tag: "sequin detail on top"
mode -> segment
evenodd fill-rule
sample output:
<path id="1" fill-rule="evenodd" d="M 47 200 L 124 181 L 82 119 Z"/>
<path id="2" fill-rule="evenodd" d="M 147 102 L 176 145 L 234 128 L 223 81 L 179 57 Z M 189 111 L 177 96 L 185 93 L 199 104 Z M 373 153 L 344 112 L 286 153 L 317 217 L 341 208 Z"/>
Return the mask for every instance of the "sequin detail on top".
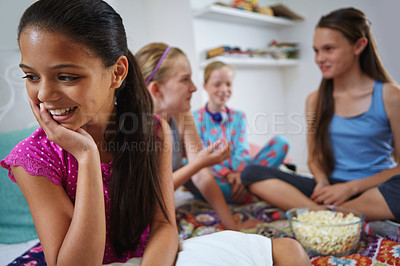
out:
<path id="1" fill-rule="evenodd" d="M 73 204 L 75 203 L 76 190 L 77 186 L 78 168 L 77 160 L 69 153 L 48 139 L 43 129 L 39 127 L 33 134 L 24 140 L 17 144 L 7 157 L 3 159 L 0 163 L 2 167 L 8 169 L 10 179 L 15 183 L 15 179 L 11 170 L 10 166 L 19 166 L 23 167 L 25 171 L 31 175 L 46 177 L 50 182 L 63 187 Z M 109 186 L 112 170 L 111 163 L 102 163 L 101 166 L 105 204 L 106 222 L 106 231 L 107 229 L 105 251 L 103 260 L 103 264 L 115 262 L 124 262 L 133 257 L 142 257 L 149 235 L 149 227 L 143 233 L 138 248 L 134 251 L 124 253 L 123 258 L 118 258 L 112 249 L 110 238 L 110 198 L 108 194 Z"/>

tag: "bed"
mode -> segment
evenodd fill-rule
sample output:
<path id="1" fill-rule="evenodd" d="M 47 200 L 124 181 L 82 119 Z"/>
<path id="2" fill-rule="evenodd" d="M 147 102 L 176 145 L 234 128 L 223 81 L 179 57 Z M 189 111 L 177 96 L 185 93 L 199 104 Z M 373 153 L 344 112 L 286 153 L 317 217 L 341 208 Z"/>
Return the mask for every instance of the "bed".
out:
<path id="1" fill-rule="evenodd" d="M 328 256 L 324 257 L 309 254 L 312 265 L 336 265 L 340 266 L 355 265 L 373 265 L 377 266 L 390 265 L 400 265 L 400 236 L 389 235 L 384 237 L 363 232 L 360 242 L 356 250 L 353 254 L 341 257 Z M 176 211 L 179 235 L 181 241 L 186 239 L 216 232 L 224 229 L 215 212 L 204 202 L 197 200 L 186 200 L 177 207 Z M 240 215 L 241 219 L 256 218 L 265 222 L 255 228 L 242 231 L 247 233 L 260 234 L 271 238 L 288 237 L 293 238 L 289 223 L 285 216 L 284 212 L 264 202 L 257 202 L 242 206 L 232 206 L 233 213 Z"/>
<path id="2" fill-rule="evenodd" d="M 0 151 L 0 160 L 3 159 L 16 144 L 32 132 L 37 124 L 28 104 L 23 74 L 18 65 L 20 61 L 20 54 L 18 49 L 0 49 Z M 37 237 L 27 204 L 17 185 L 11 182 L 7 176 L 7 170 L 0 168 L 0 175 L 0 265 L 6 265 L 14 259 L 22 254 L 38 242 Z"/>
<path id="3" fill-rule="evenodd" d="M 376 266 L 393 265 L 400 265 L 400 236 L 388 236 L 384 237 L 363 232 L 360 242 L 356 250 L 353 254 L 341 257 L 327 256 L 325 257 L 308 254 L 313 265 L 335 265 L 339 266 L 356 265 L 372 265 Z M 214 211 L 203 201 L 193 199 L 189 193 L 180 189 L 175 193 L 176 201 L 176 216 L 179 232 L 180 241 L 199 236 L 205 235 L 224 230 L 221 222 Z M 240 216 L 242 220 L 250 218 L 256 218 L 265 222 L 255 228 L 241 231 L 245 233 L 262 235 L 271 238 L 288 237 L 293 238 L 289 223 L 285 217 L 284 212 L 264 202 L 257 202 L 246 205 L 240 206 L 230 206 L 233 213 Z M 46 265 L 43 258 L 43 252 L 39 243 L 34 245 L 10 264 L 8 265 Z"/>

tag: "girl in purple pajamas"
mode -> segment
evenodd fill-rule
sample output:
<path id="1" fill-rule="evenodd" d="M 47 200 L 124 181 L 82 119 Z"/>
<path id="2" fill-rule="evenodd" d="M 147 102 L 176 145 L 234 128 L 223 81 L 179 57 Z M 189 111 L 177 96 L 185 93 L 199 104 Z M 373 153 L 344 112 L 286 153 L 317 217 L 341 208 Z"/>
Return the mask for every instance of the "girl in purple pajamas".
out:
<path id="1" fill-rule="evenodd" d="M 216 179 L 224 195 L 228 202 L 241 204 L 249 202 L 252 196 L 246 191 L 240 181 L 240 172 L 249 164 L 254 164 L 272 167 L 278 167 L 284 159 L 288 150 L 288 142 L 286 138 L 282 136 L 277 136 L 271 139 L 257 154 L 254 158 L 250 158 L 250 149 L 246 132 L 246 118 L 243 112 L 227 107 L 226 104 L 232 93 L 232 82 L 234 75 L 234 71 L 233 67 L 222 62 L 217 61 L 209 64 L 205 69 L 204 78 L 204 87 L 209 96 L 209 101 L 206 106 L 194 112 L 194 117 L 200 137 L 204 146 L 207 147 L 221 139 L 226 139 L 232 145 L 232 152 L 229 158 L 209 168 Z M 189 190 L 193 190 L 190 185 Z"/>

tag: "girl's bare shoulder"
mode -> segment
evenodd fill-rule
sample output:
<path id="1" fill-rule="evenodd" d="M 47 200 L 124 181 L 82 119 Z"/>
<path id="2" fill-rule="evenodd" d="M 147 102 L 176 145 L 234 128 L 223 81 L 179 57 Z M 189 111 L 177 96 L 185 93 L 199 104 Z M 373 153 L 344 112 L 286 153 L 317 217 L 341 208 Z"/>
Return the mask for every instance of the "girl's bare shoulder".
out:
<path id="1" fill-rule="evenodd" d="M 383 84 L 383 98 L 384 104 L 389 120 L 391 120 L 400 121 L 400 91 L 400 87 L 397 83 L 387 82 Z"/>
<path id="2" fill-rule="evenodd" d="M 315 109 L 316 104 L 317 102 L 318 94 L 318 90 L 316 90 L 312 92 L 307 96 L 306 101 L 306 108 L 307 110 L 311 110 Z"/>
<path id="3" fill-rule="evenodd" d="M 400 106 L 399 104 L 400 100 L 400 86 L 397 84 L 393 82 L 387 82 L 383 84 L 383 95 L 385 106 L 390 107 L 393 105 L 398 106 Z"/>

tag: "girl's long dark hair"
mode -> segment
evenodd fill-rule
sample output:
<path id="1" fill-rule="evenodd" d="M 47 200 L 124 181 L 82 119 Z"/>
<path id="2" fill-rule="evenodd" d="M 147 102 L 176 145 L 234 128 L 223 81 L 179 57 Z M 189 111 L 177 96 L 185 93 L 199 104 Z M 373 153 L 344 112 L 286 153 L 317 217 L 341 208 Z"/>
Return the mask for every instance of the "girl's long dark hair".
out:
<path id="1" fill-rule="evenodd" d="M 319 28 L 327 28 L 339 31 L 353 44 L 357 42 L 362 37 L 367 38 L 368 44 L 360 55 L 359 60 L 361 70 L 367 75 L 373 79 L 383 82 L 387 82 L 392 81 L 390 77 L 384 68 L 379 57 L 374 39 L 370 29 L 370 23 L 364 13 L 354 8 L 345 8 L 336 10 L 321 18 L 316 27 Z M 319 87 L 315 114 L 316 128 L 315 128 L 313 157 L 317 160 L 319 164 L 329 177 L 334 169 L 334 158 L 330 141 L 329 126 L 334 113 L 334 109 L 333 88 L 334 88 L 333 79 L 322 79 Z"/>
<path id="2" fill-rule="evenodd" d="M 21 18 L 18 30 L 18 40 L 26 27 L 34 29 L 64 34 L 77 42 L 86 46 L 96 56 L 102 59 L 106 68 L 115 64 L 116 60 L 122 55 L 128 57 L 129 67 L 127 76 L 121 87 L 117 89 L 115 94 L 117 112 L 115 116 L 115 120 L 110 122 L 107 132 L 113 132 L 105 136 L 108 144 L 116 148 L 113 152 L 112 172 L 110 192 L 111 202 L 111 241 L 116 254 L 120 256 L 126 251 L 136 250 L 141 239 L 141 235 L 155 217 L 156 210 L 159 205 L 166 219 L 170 221 L 163 198 L 158 169 L 159 153 L 155 147 L 159 147 L 154 124 L 159 122 L 154 119 L 152 99 L 146 87 L 140 70 L 134 56 L 128 50 L 125 30 L 120 16 L 106 2 L 99 0 L 40 0 L 27 9 Z"/>

